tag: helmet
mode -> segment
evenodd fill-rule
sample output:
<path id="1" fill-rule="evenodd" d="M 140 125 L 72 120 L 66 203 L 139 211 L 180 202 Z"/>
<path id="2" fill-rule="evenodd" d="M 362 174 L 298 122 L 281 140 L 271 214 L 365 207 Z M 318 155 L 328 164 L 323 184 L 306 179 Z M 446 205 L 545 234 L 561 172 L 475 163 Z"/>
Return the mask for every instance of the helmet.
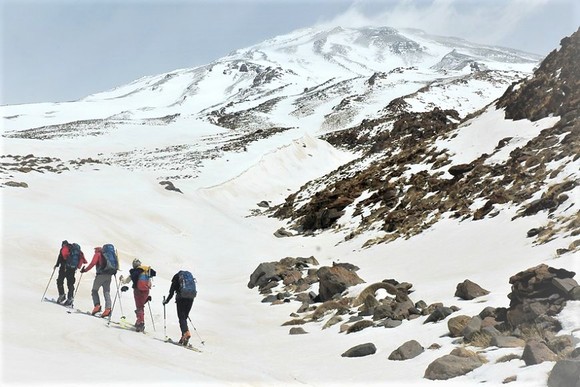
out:
<path id="1" fill-rule="evenodd" d="M 64 246 L 69 244 L 67 240 L 63 240 L 65 241 L 62 241 L 61 246 Z"/>
<path id="2" fill-rule="evenodd" d="M 138 259 L 134 259 L 132 263 L 132 267 L 135 268 L 139 267 L 141 265 L 141 261 Z"/>

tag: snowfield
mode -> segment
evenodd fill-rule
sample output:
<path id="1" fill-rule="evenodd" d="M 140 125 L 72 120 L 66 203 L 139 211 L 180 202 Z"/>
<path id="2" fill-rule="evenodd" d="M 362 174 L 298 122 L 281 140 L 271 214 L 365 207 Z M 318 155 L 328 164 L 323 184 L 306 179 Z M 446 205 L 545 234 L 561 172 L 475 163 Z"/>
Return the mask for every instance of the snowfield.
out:
<path id="1" fill-rule="evenodd" d="M 424 386 L 500 386 L 507 377 L 518 376 L 509 386 L 544 387 L 554 361 L 528 367 L 521 359 L 495 363 L 506 354 L 522 355 L 523 348 L 471 348 L 486 357 L 489 362 L 466 375 L 442 382 L 422 378 L 429 363 L 455 349 L 446 321 L 424 324 L 426 316 L 404 321 L 397 329 L 370 328 L 351 334 L 339 333 L 339 324 L 322 330 L 326 320 L 304 325 L 307 335 L 289 335 L 289 326 L 282 326 L 300 306 L 295 302 L 273 305 L 261 302 L 264 296 L 247 286 L 251 274 L 261 262 L 278 261 L 285 257 L 315 257 L 322 266 L 352 262 L 365 283 L 348 289 L 354 297 L 368 285 L 388 278 L 413 284 L 412 300 L 460 307 L 458 314 L 475 315 L 487 306 L 508 307 L 511 275 L 542 263 L 579 272 L 579 251 L 557 256 L 555 250 L 566 247 L 576 238 L 563 234 L 540 246 L 525 236 L 529 230 L 546 224 L 550 219 L 546 211 L 512 220 L 518 209 L 498 204 L 499 215 L 478 221 L 444 218 L 421 235 L 363 248 L 363 242 L 385 234 L 377 229 L 346 241 L 350 213 L 339 220 L 338 227 L 308 236 L 276 237 L 273 233 L 289 224 L 260 213 L 262 200 L 276 206 L 306 183 L 330 172 L 359 156 L 336 148 L 317 137 L 327 131 L 319 126 L 343 96 L 323 99 L 307 117 L 290 116 L 298 99 L 289 99 L 272 108 L 273 120 L 292 129 L 250 143 L 243 149 L 218 152 L 222 143 L 238 132 L 216 126 L 197 113 L 215 108 L 211 104 L 233 98 L 227 87 L 243 80 L 226 72 L 224 62 L 217 61 L 213 72 L 182 70 L 141 79 L 130 84 L 71 103 L 0 106 L 3 169 L 0 173 L 2 256 L 2 307 L 0 311 L 2 357 L 1 384 L 171 385 L 176 384 L 247 386 L 351 386 L 355 385 Z M 110 242 L 118 249 L 122 275 L 126 276 L 135 257 L 156 270 L 150 303 L 145 310 L 146 334 L 137 333 L 43 300 L 42 295 L 57 298 L 55 264 L 62 239 L 80 244 L 89 262 L 94 248 Z M 554 116 L 537 122 L 504 120 L 503 111 L 490 107 L 479 118 L 459 127 L 457 136 L 437 143 L 437 148 L 451 151 L 454 163 L 468 162 L 484 152 L 492 152 L 498 141 L 509 136 L 515 138 L 490 160 L 500 162 L 511 150 L 559 120 Z M 178 270 L 190 270 L 197 279 L 198 294 L 191 312 L 191 343 L 202 352 L 189 351 L 163 342 L 166 336 L 177 340 L 180 335 L 174 302 L 163 307 L 162 300 L 168 293 L 171 279 Z M 408 94 L 430 83 L 425 79 L 437 72 L 421 69 L 400 90 L 387 87 L 358 102 L 357 123 L 384 108 L 391 99 L 405 95 L 411 105 L 425 110 L 444 93 L 444 87 L 434 87 L 414 101 Z M 316 73 L 322 79 L 308 78 L 313 87 L 329 80 L 320 74 L 326 62 L 297 44 L 306 31 L 234 54 L 234 60 L 257 55 L 268 65 L 293 65 L 285 51 L 268 48 L 278 42 L 302 54 L 300 71 Z M 464 90 L 454 85 L 449 106 L 463 100 L 464 113 L 483 108 L 502 93 L 503 88 L 474 82 Z M 559 317 L 565 334 L 572 334 L 580 342 L 580 301 L 570 301 Z M 90 294 L 95 271 L 76 276 L 78 287 L 74 308 L 89 312 L 93 307 Z M 27 129 L 82 120 L 105 120 L 97 123 L 74 123 L 46 139 L 14 137 Z M 37 158 L 51 157 L 56 170 L 10 169 L 13 157 L 31 155 Z M 111 320 L 135 322 L 132 292 L 120 293 Z M 468 278 L 492 293 L 467 302 L 454 296 L 456 286 Z M 426 349 L 413 360 L 388 361 L 391 352 L 412 338 Z M 350 347 L 371 342 L 377 346 L 376 355 L 358 358 L 340 357 Z M 356 70 L 375 64 L 376 51 L 357 53 Z M 578 186 L 568 192 L 572 205 L 562 212 L 569 216 L 579 209 L 580 190 Z M 533 58 L 524 63 L 504 63 L 505 70 L 529 72 L 534 64 Z M 437 63 L 448 50 L 440 43 L 427 47 L 439 57 L 429 57 L 429 65 Z M 270 98 L 267 89 L 261 99 L 238 101 L 246 109 Z M 167 190 L 158 183 L 168 177 L 182 193 Z M 181 117 L 161 123 L 148 120 L 182 112 Z M 70 163 L 89 157 L 110 162 Z M 203 90 L 214 90 L 210 101 L 203 100 Z M 26 183 L 27 187 L 6 186 L 7 181 Z M 568 177 L 580 179 L 578 170 L 569 169 Z M 430 165 L 413 165 L 416 170 L 430 169 Z M 293 92 L 303 90 L 305 85 L 293 85 Z M 342 61 L 332 65 L 344 71 Z"/>
<path id="2" fill-rule="evenodd" d="M 138 383 L 134 375 L 141 375 L 146 383 L 194 382 L 200 384 L 250 385 L 320 385 L 384 383 L 434 384 L 421 378 L 427 365 L 453 348 L 445 322 L 423 325 L 423 318 L 404 322 L 401 327 L 390 330 L 371 329 L 348 335 L 338 333 L 338 326 L 322 331 L 321 326 L 306 326 L 310 334 L 291 336 L 283 324 L 297 305 L 270 306 L 260 302 L 261 296 L 246 287 L 250 274 L 260 262 L 278 260 L 286 256 L 315 256 L 321 265 L 331 265 L 333 261 L 354 263 L 361 268 L 359 274 L 368 284 L 388 277 L 414 284 L 413 299 L 459 306 L 462 314 L 476 314 L 486 306 L 508 306 L 509 276 L 543 262 L 553 266 L 577 270 L 578 256 L 553 257 L 553 251 L 562 241 L 534 247 L 525 237 L 527 230 L 543 222 L 542 216 L 512 220 L 509 208 L 498 217 L 481 222 L 446 220 L 420 236 L 362 250 L 358 239 L 343 243 L 340 233 L 326 232 L 314 237 L 275 238 L 273 234 L 281 222 L 262 216 L 248 216 L 259 200 L 282 199 L 290 190 L 298 188 L 312 173 L 322 174 L 348 159 L 321 141 L 308 137 L 299 145 L 282 146 L 254 165 L 238 158 L 237 166 L 245 165 L 245 173 L 208 187 L 196 187 L 196 180 L 176 184 L 185 194 L 165 190 L 148 174 L 107 166 L 90 166 L 60 174 L 30 174 L 25 177 L 30 188 L 2 188 L 3 212 L 3 301 L 2 315 L 3 381 L 11 383 Z M 40 301 L 63 239 L 78 242 L 90 259 L 93 247 L 112 242 L 118 248 L 124 275 L 136 256 L 157 270 L 152 291 L 151 316 L 146 309 L 146 335 L 107 326 L 106 321 L 81 314 L 69 313 L 61 306 Z M 162 343 L 164 328 L 162 297 L 168 293 L 171 276 L 180 269 L 192 270 L 198 281 L 199 294 L 190 315 L 195 326 L 191 342 L 204 352 L 197 353 Z M 499 384 L 505 377 L 518 374 L 517 386 L 543 386 L 552 363 L 525 368 L 519 359 L 494 368 L 491 363 L 452 381 L 458 385 Z M 443 346 L 438 350 L 428 350 L 412 361 L 398 362 L 386 360 L 391 351 L 412 338 L 426 347 L 436 342 Z M 468 278 L 493 291 L 486 298 L 469 301 L 458 300 L 453 296 L 456 284 Z M 90 290 L 94 271 L 81 278 L 75 305 L 80 310 L 91 310 Z M 379 348 L 375 356 L 356 359 L 340 357 L 349 347 L 371 341 Z M 121 293 L 112 318 L 117 321 L 123 312 L 132 323 L 134 305 L 131 293 Z M 579 328 L 580 302 L 570 302 L 563 316 L 567 332 Z M 180 334 L 173 302 L 167 306 L 167 335 L 176 339 Z M 487 352 L 492 359 L 519 349 L 500 349 Z M 220 167 L 203 171 L 214 179 L 223 174 Z M 46 295 L 56 297 L 55 276 Z M 63 140 L 61 157 L 66 158 L 68 146 Z M 11 141 L 6 140 L 6 153 L 10 153 Z"/>

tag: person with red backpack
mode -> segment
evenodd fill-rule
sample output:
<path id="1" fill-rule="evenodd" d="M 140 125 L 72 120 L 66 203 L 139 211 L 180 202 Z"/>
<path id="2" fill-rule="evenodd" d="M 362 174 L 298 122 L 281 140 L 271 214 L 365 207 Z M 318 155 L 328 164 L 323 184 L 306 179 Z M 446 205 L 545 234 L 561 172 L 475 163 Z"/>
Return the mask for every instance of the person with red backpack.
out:
<path id="1" fill-rule="evenodd" d="M 108 317 L 111 313 L 111 305 L 110 288 L 112 276 L 117 273 L 118 261 L 116 251 L 112 245 L 105 245 L 102 247 L 95 247 L 95 252 L 92 261 L 88 266 L 81 269 L 81 274 L 91 270 L 93 266 L 96 266 L 96 275 L 93 284 L 91 293 L 94 307 L 91 313 L 93 315 L 101 311 L 101 306 L 98 291 L 102 286 L 105 303 L 105 308 L 100 317 Z M 109 254 L 111 254 L 111 257 L 107 257 L 103 249 Z"/>
<path id="2" fill-rule="evenodd" d="M 163 305 L 167 305 L 176 292 L 176 302 L 177 312 L 180 328 L 182 336 L 178 343 L 186 346 L 191 336 L 188 327 L 187 320 L 192 307 L 193 302 L 197 294 L 196 285 L 196 280 L 189 271 L 180 271 L 174 275 L 172 279 L 168 297 L 163 300 Z"/>
<path id="3" fill-rule="evenodd" d="M 120 280 L 121 284 L 126 284 L 132 281 L 132 287 L 134 291 L 134 296 L 136 308 L 135 312 L 136 314 L 136 320 L 135 327 L 137 332 L 143 332 L 145 328 L 144 315 L 144 308 L 146 303 L 151 300 L 149 293 L 151 286 L 151 278 L 157 275 L 156 274 L 155 270 L 148 266 L 142 265 L 140 259 L 134 259 L 132 263 L 132 268 L 129 272 L 130 276 L 125 279 L 121 275 Z M 125 285 L 120 291 L 125 291 L 129 289 Z"/>
<path id="4" fill-rule="evenodd" d="M 66 239 L 61 244 L 58 257 L 54 269 L 60 266 L 58 276 L 56 282 L 59 295 L 57 301 L 57 303 L 69 306 L 73 305 L 74 297 L 75 271 L 87 262 L 81 249 L 77 243 L 70 244 Z M 65 297 L 64 282 L 66 278 L 68 291 Z"/>

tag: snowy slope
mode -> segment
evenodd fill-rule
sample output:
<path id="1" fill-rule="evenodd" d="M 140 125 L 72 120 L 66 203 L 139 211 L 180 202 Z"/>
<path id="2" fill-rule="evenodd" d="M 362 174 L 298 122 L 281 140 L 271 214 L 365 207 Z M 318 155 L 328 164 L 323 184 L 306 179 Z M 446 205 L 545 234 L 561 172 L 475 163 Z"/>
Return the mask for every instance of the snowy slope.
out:
<path id="1" fill-rule="evenodd" d="M 524 57 L 517 65 L 507 53 L 500 62 L 505 68 L 484 85 L 464 69 L 444 75 L 431 67 L 454 48 L 491 66 L 491 61 L 481 47 L 412 32 L 366 30 L 362 33 L 339 29 L 323 32 L 301 31 L 234 54 L 207 66 L 144 78 L 126 86 L 66 104 L 3 106 L 3 149 L 0 193 L 2 200 L 2 382 L 8 384 L 175 384 L 271 386 L 276 385 L 438 385 L 423 378 L 426 366 L 455 347 L 444 323 L 423 325 L 424 317 L 405 322 L 396 329 L 369 329 L 353 334 L 339 333 L 337 326 L 322 330 L 323 321 L 308 326 L 309 335 L 288 335 L 289 327 L 280 325 L 297 309 L 293 304 L 271 305 L 260 302 L 263 297 L 247 287 L 249 276 L 259 263 L 289 257 L 315 256 L 322 266 L 345 261 L 361 267 L 359 274 L 368 284 L 390 278 L 413 283 L 413 299 L 459 306 L 462 314 L 475 315 L 486 306 L 508 306 L 509 276 L 540 263 L 577 270 L 578 252 L 555 257 L 553 252 L 572 238 L 557 238 L 538 246 L 526 237 L 526 231 L 550 221 L 547 213 L 511 220 L 517 209 L 506 206 L 498 216 L 479 221 L 444 218 L 422 234 L 364 248 L 364 241 L 383 236 L 382 230 L 366 230 L 364 237 L 345 240 L 346 230 L 328 231 L 309 237 L 276 238 L 273 233 L 288 222 L 258 214 L 261 200 L 277 204 L 312 180 L 354 160 L 359 155 L 334 148 L 314 134 L 346 127 L 383 109 L 392 99 L 402 96 L 417 110 L 429 110 L 441 94 L 450 96 L 443 103 L 466 114 L 482 108 L 502 93 L 502 87 L 523 74 L 520 67 L 534 65 Z M 89 259 L 93 247 L 112 242 L 118 249 L 125 277 L 134 257 L 156 269 L 150 309 L 146 307 L 146 334 L 137 334 L 41 300 L 43 292 L 56 297 L 55 277 L 50 276 L 62 239 L 78 242 Z M 246 96 L 235 101 L 246 109 L 269 97 L 246 88 L 255 78 L 231 69 L 232 62 L 251 59 L 256 65 L 283 64 L 289 79 L 308 81 L 287 87 L 294 92 L 262 114 L 267 119 L 293 127 L 264 137 L 245 137 L 213 122 L 198 112 L 226 106 L 238 91 Z M 475 118 L 457 136 L 437 143 L 459 162 L 483 151 L 512 129 L 519 134 L 505 152 L 557 119 L 512 122 L 501 119 L 502 110 L 490 108 L 479 122 Z M 526 368 L 520 359 L 496 363 L 505 354 L 521 355 L 522 348 L 485 350 L 489 363 L 466 375 L 443 383 L 457 386 L 500 385 L 504 379 L 517 374 L 514 386 L 544 386 L 553 361 Z M 168 293 L 171 277 L 180 269 L 192 270 L 197 279 L 199 293 L 192 310 L 192 342 L 202 353 L 188 351 L 162 342 L 166 334 L 177 339 L 179 328 L 173 302 L 164 309 L 160 301 Z M 426 58 L 424 67 L 398 70 L 379 78 L 370 92 L 366 80 L 383 64 L 379 48 L 411 50 L 388 65 L 393 67 Z M 426 348 L 435 342 L 441 346 L 404 363 L 386 360 L 394 349 L 413 338 Z M 488 296 L 465 302 L 453 296 L 457 284 L 468 278 L 492 291 Z M 580 302 L 570 302 L 560 317 L 564 332 L 578 335 Z M 91 310 L 92 270 L 80 279 L 75 306 L 81 310 Z M 377 355 L 357 359 L 340 357 L 347 348 L 371 341 L 378 347 Z M 122 293 L 112 316 L 115 322 L 124 314 L 132 323 L 134 305 L 130 293 Z M 353 110 L 342 119 L 336 104 L 345 98 Z M 158 182 L 169 177 L 183 193 L 166 190 Z M 337 80 L 325 84 L 319 70 L 336 71 Z M 326 115 L 332 112 L 340 124 L 330 125 Z M 365 287 L 360 285 L 348 290 L 354 296 Z M 27 187 L 7 186 L 7 182 L 24 182 Z M 482 142 L 491 123 L 495 130 Z M 467 84 L 452 81 L 466 76 Z M 494 161 L 506 156 L 496 153 Z M 353 47 L 347 56 L 344 47 Z"/>

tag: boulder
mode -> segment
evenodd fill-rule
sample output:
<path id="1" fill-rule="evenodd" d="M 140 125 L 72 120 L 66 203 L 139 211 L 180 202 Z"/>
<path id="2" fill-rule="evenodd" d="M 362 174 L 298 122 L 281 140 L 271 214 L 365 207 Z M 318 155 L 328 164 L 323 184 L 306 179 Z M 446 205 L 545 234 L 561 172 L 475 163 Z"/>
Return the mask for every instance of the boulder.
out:
<path id="1" fill-rule="evenodd" d="M 548 387 L 576 387 L 580 386 L 580 360 L 576 359 L 569 359 L 557 361 L 549 375 L 548 382 Z"/>
<path id="2" fill-rule="evenodd" d="M 425 321 L 424 324 L 431 322 L 436 322 L 444 319 L 448 316 L 453 313 L 453 309 L 452 309 L 448 307 L 440 306 L 435 309 L 428 317 Z"/>
<path id="3" fill-rule="evenodd" d="M 374 354 L 376 353 L 376 346 L 372 343 L 364 343 L 366 344 L 361 344 L 356 346 L 349 349 L 340 356 L 344 357 L 362 357 Z"/>
<path id="4" fill-rule="evenodd" d="M 339 295 L 351 286 L 359 284 L 364 282 L 356 273 L 342 266 L 325 267 L 319 269 L 317 273 L 319 280 L 319 298 L 322 302 L 330 300 L 336 295 Z"/>
<path id="5" fill-rule="evenodd" d="M 467 279 L 465 281 L 457 285 L 456 289 L 455 296 L 460 298 L 464 300 L 471 300 L 478 297 L 486 295 L 490 293 L 489 291 L 484 289 L 477 284 Z"/>
<path id="6" fill-rule="evenodd" d="M 183 193 L 179 188 L 175 187 L 173 183 L 170 181 L 162 181 L 158 184 L 165 186 L 166 191 L 167 190 Z"/>
<path id="7" fill-rule="evenodd" d="M 556 361 L 557 357 L 548 347 L 545 343 L 537 340 L 531 340 L 526 343 L 522 356 L 522 360 L 524 360 L 525 364 L 529 366 L 532 365 L 539 364 L 545 361 Z"/>
<path id="8" fill-rule="evenodd" d="M 250 276 L 250 280 L 247 286 L 251 289 L 257 286 L 262 287 L 272 280 L 275 279 L 280 279 L 279 274 L 281 273 L 276 262 L 262 262 L 258 266 Z"/>
<path id="9" fill-rule="evenodd" d="M 466 315 L 461 315 L 449 319 L 448 324 L 448 328 L 450 332 L 451 337 L 457 337 L 462 336 L 462 333 L 465 328 L 471 319 L 472 318 Z"/>
<path id="10" fill-rule="evenodd" d="M 406 360 L 411 359 L 415 357 L 424 352 L 424 348 L 415 340 L 408 341 L 392 352 L 388 358 L 390 360 Z"/>
<path id="11" fill-rule="evenodd" d="M 432 362 L 427 368 L 424 375 L 425 378 L 431 380 L 447 380 L 455 377 L 464 375 L 483 365 L 483 362 L 477 357 L 465 357 L 450 354 L 439 358 Z"/>
<path id="12" fill-rule="evenodd" d="M 305 334 L 309 333 L 307 332 L 301 327 L 294 327 L 290 329 L 289 334 L 291 335 Z"/>
<path id="13" fill-rule="evenodd" d="M 501 348 L 507 348 L 524 347 L 525 345 L 525 341 L 521 339 L 511 336 L 494 336 L 491 340 L 490 345 L 495 346 Z"/>
<path id="14" fill-rule="evenodd" d="M 567 296 L 571 293 L 574 288 L 579 286 L 577 282 L 572 278 L 553 278 L 552 280 L 552 284 L 560 291 L 562 295 Z"/>

